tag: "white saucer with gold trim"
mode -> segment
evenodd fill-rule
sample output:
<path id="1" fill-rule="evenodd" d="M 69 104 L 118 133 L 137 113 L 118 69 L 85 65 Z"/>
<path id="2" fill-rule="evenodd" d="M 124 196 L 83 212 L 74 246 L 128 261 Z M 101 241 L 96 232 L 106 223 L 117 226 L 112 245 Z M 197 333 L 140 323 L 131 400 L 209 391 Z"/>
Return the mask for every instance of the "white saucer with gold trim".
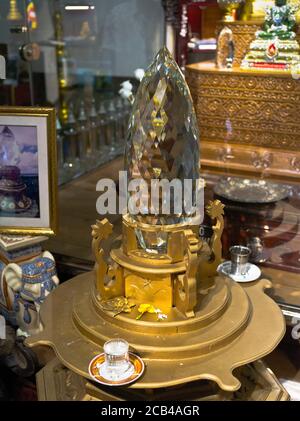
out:
<path id="1" fill-rule="evenodd" d="M 125 372 L 119 373 L 116 377 L 113 373 L 109 374 L 108 370 L 105 369 L 105 353 L 100 354 L 93 358 L 89 365 L 89 373 L 92 379 L 103 385 L 116 386 L 121 386 L 129 384 L 137 380 L 143 374 L 145 367 L 143 360 L 138 356 L 130 352 L 129 353 L 129 364 L 128 368 Z"/>
<path id="2" fill-rule="evenodd" d="M 261 271 L 259 267 L 251 263 L 247 263 L 246 273 L 243 275 L 234 275 L 230 273 L 231 271 L 231 261 L 227 260 L 229 261 L 225 261 L 219 265 L 217 269 L 218 273 L 228 276 L 235 281 L 241 283 L 252 282 L 258 279 L 261 275 Z"/>

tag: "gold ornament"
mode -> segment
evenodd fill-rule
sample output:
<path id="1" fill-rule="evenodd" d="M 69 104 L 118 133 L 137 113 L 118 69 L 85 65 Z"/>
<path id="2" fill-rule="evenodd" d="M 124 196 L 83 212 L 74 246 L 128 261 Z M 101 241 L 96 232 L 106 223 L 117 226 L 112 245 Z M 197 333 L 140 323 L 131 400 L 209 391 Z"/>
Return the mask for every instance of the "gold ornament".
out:
<path id="1" fill-rule="evenodd" d="M 159 321 L 167 319 L 167 315 L 162 312 L 159 308 L 157 308 L 152 304 L 144 303 L 146 304 L 140 304 L 140 306 L 138 308 L 138 312 L 140 313 L 136 318 L 136 320 L 139 320 L 145 313 L 156 314 L 157 316 L 157 320 Z"/>
<path id="2" fill-rule="evenodd" d="M 125 297 L 117 297 L 110 300 L 101 300 L 100 303 L 101 308 L 106 311 L 110 311 L 114 313 L 114 317 L 121 313 L 123 312 L 128 313 L 130 313 L 132 309 L 136 304 L 132 300 L 128 299 Z"/>
<path id="3" fill-rule="evenodd" d="M 9 13 L 7 17 L 7 20 L 12 21 L 21 20 L 22 18 L 22 16 L 18 9 L 17 2 L 17 0 L 10 0 L 10 8 Z"/>

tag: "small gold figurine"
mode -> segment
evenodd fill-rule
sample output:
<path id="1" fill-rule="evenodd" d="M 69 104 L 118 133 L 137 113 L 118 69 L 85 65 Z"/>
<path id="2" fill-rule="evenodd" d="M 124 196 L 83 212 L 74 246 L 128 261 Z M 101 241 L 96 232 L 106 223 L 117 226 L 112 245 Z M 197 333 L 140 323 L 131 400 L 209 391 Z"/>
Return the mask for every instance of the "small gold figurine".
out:
<path id="1" fill-rule="evenodd" d="M 10 8 L 9 13 L 7 17 L 7 20 L 11 21 L 15 21 L 23 19 L 22 18 L 22 16 L 18 9 L 17 4 L 17 0 L 10 0 Z"/>

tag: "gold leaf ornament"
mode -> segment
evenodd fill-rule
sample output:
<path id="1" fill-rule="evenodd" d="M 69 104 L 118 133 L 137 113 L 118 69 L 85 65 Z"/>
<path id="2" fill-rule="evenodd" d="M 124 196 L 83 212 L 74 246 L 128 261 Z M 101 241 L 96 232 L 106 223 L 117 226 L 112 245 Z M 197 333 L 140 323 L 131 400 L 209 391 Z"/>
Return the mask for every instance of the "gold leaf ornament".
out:
<path id="1" fill-rule="evenodd" d="M 130 313 L 132 308 L 136 305 L 134 301 L 126 298 L 127 297 L 117 297 L 109 300 L 101 301 L 100 304 L 103 310 L 110 311 L 114 312 L 114 316 L 116 316 L 121 313 L 123 312 L 128 313 Z"/>

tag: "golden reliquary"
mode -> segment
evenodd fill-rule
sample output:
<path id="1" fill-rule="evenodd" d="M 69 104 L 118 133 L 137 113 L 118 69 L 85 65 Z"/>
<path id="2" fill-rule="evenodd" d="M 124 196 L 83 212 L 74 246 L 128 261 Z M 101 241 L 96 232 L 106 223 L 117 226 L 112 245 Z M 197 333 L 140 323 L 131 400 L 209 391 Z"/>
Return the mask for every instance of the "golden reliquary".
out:
<path id="1" fill-rule="evenodd" d="M 214 382 L 225 392 L 235 392 L 241 387 L 241 382 L 233 370 L 259 359 L 273 350 L 285 333 L 285 323 L 280 310 L 273 300 L 264 293 L 264 289 L 270 287 L 270 282 L 262 279 L 244 287 L 225 276 L 217 274 L 222 254 L 221 237 L 223 229 L 223 204 L 216 200 L 203 205 L 203 188 L 200 177 L 198 127 L 189 89 L 180 70 L 167 49 L 163 47 L 145 74 L 136 94 L 129 126 L 125 155 L 125 167 L 129 182 L 143 179 L 143 187 L 137 194 L 128 189 L 127 204 L 128 211 L 122 217 L 121 247 L 112 247 L 108 255 L 104 253 L 103 242 L 112 236 L 113 226 L 106 218 L 92 226 L 92 246 L 96 261 L 95 271 L 75 278 L 56 289 L 40 311 L 45 328 L 40 334 L 27 340 L 30 345 L 47 344 L 53 347 L 65 367 L 90 382 L 89 363 L 94 356 L 101 353 L 105 342 L 113 338 L 122 338 L 129 342 L 131 351 L 139 355 L 145 363 L 146 368 L 142 377 L 123 391 L 119 388 L 108 391 L 97 385 L 89 386 L 89 393 L 98 399 L 116 399 L 137 398 L 144 391 L 144 396 L 162 396 L 170 388 L 173 397 L 180 396 L 191 387 L 190 382 L 209 380 Z M 157 184 L 162 180 L 183 182 L 190 179 L 190 202 L 188 207 L 186 197 L 179 199 L 171 192 L 168 197 L 175 199 L 166 213 L 161 211 L 167 199 L 162 191 L 156 194 L 159 210 L 150 206 L 149 186 L 154 179 Z M 211 222 L 212 236 L 206 241 L 199 236 L 199 228 L 205 212 Z M 60 307 L 59 315 L 50 310 Z M 178 212 L 178 205 L 183 203 L 182 211 Z"/>

